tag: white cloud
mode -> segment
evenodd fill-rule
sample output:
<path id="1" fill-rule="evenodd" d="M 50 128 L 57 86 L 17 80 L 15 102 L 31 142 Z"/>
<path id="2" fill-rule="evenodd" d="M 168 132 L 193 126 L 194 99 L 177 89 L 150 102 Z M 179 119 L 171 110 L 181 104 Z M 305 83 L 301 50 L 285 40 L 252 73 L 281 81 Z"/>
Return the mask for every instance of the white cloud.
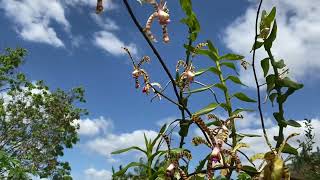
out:
<path id="1" fill-rule="evenodd" d="M 112 172 L 102 169 L 103 170 L 97 170 L 93 168 L 88 168 L 90 169 L 86 169 L 84 173 L 85 173 L 85 179 L 88 180 L 93 180 L 91 179 L 98 180 L 111 180 L 112 178 Z"/>
<path id="2" fill-rule="evenodd" d="M 117 150 L 130 147 L 131 146 L 137 146 L 143 148 L 141 149 L 145 149 L 144 137 L 144 133 L 145 133 L 147 138 L 150 139 L 154 139 L 158 134 L 159 133 L 151 130 L 136 130 L 130 133 L 114 134 L 111 134 L 113 133 L 108 134 L 104 137 L 99 137 L 94 139 L 87 142 L 86 146 L 91 150 L 107 157 L 107 158 L 111 158 L 111 154 L 110 153 Z"/>
<path id="3" fill-rule="evenodd" d="M 253 113 L 243 112 L 241 113 L 244 118 L 242 119 L 236 119 L 236 125 L 237 129 L 242 129 L 247 128 L 256 129 L 260 127 L 261 125 L 260 116 L 257 115 L 259 114 Z M 268 117 L 264 116 L 265 127 L 270 127 L 274 126 L 274 123 L 272 119 Z"/>
<path id="4" fill-rule="evenodd" d="M 79 133 L 80 135 L 91 136 L 97 135 L 101 133 L 105 134 L 108 133 L 108 129 L 110 131 L 113 127 L 112 121 L 110 119 L 106 119 L 103 117 L 101 117 L 97 119 L 88 119 L 90 118 L 78 120 L 76 123 L 80 125 Z"/>
<path id="5" fill-rule="evenodd" d="M 156 122 L 156 126 L 157 124 L 160 128 L 161 127 L 165 124 L 167 124 L 167 126 L 171 123 L 177 119 L 179 119 L 173 116 L 169 116 L 171 117 L 167 117 L 160 120 Z"/>
<path id="6" fill-rule="evenodd" d="M 137 54 L 137 50 L 136 45 L 132 43 L 128 44 L 126 44 L 117 37 L 117 36 L 110 32 L 105 31 L 101 31 L 94 34 L 94 43 L 97 47 L 101 48 L 107 52 L 115 56 L 125 55 L 125 51 L 120 47 L 128 47 L 133 55 L 135 55 Z"/>
<path id="7" fill-rule="evenodd" d="M 0 0 L 0 8 L 4 10 L 7 17 L 13 20 L 17 27 L 17 31 L 20 36 L 24 39 L 30 41 L 44 43 L 52 45 L 56 47 L 63 47 L 64 45 L 61 39 L 57 37 L 56 32 L 50 24 L 53 21 L 62 26 L 65 31 L 69 31 L 70 25 L 65 16 L 63 7 L 59 1 L 28 0 L 18 1 L 14 1 Z"/>
<path id="8" fill-rule="evenodd" d="M 106 30 L 119 30 L 119 28 L 117 24 L 112 20 L 108 18 L 104 18 L 103 20 L 102 16 L 98 15 L 94 13 L 91 13 L 90 15 L 94 21 L 95 21 L 97 25 Z"/>
<path id="9" fill-rule="evenodd" d="M 265 1 L 262 9 L 271 10 L 272 6 L 277 6 L 277 13 L 278 33 L 277 38 L 272 49 L 276 59 L 284 59 L 289 68 L 291 76 L 298 80 L 310 75 L 314 78 L 318 78 L 320 75 L 314 75 L 320 68 L 320 61 L 318 58 L 320 55 L 320 44 L 317 42 L 320 37 L 320 1 L 316 0 L 303 1 L 293 0 L 285 0 L 281 1 Z M 228 48 L 237 53 L 245 55 L 251 62 L 251 56 L 249 53 L 253 43 L 254 33 L 254 25 L 256 10 L 255 6 L 251 5 L 243 16 L 238 18 L 226 28 L 225 34 L 223 40 Z M 244 82 L 253 87 L 253 76 L 251 71 L 247 71 L 241 70 L 240 74 Z M 260 49 L 257 54 L 257 59 L 259 60 L 268 56 Z M 261 69 L 259 61 L 258 60 L 256 65 Z M 260 80 L 262 80 L 261 70 L 259 73 Z M 256 2 L 251 1 L 256 4 Z"/>

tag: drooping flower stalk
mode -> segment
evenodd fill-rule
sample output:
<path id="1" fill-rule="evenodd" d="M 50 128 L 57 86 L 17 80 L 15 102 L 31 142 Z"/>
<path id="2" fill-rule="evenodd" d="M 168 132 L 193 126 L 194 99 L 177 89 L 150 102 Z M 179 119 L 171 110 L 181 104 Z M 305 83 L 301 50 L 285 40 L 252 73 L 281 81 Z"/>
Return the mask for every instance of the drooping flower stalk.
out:
<path id="1" fill-rule="evenodd" d="M 141 60 L 140 60 L 138 64 L 134 61 L 132 56 L 128 48 L 124 47 L 121 48 L 124 49 L 126 51 L 130 58 L 133 66 L 132 76 L 135 80 L 135 86 L 137 89 L 140 88 L 139 77 L 141 77 L 143 78 L 144 86 L 142 90 L 143 93 L 149 94 L 151 89 L 161 100 L 161 95 L 157 93 L 156 92 L 154 88 L 156 86 L 160 89 L 162 88 L 160 84 L 155 82 L 151 83 L 150 80 L 150 78 L 146 70 L 142 69 L 141 66 L 145 63 L 151 62 L 150 61 L 150 57 L 148 56 L 143 56 Z"/>

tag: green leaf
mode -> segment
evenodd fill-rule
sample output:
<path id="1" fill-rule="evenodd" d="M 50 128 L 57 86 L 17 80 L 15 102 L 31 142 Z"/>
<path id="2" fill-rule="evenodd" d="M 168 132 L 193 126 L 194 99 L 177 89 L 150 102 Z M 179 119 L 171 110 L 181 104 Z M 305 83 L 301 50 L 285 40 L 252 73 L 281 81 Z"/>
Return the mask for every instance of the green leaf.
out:
<path id="1" fill-rule="evenodd" d="M 218 55 L 206 49 L 195 49 L 195 53 L 198 54 L 207 56 L 212 59 L 212 60 L 217 61 L 219 57 L 218 56 Z"/>
<path id="2" fill-rule="evenodd" d="M 195 113 L 193 114 L 196 116 L 198 116 L 206 114 L 216 109 L 216 108 L 220 105 L 216 103 L 212 103 L 207 106 L 203 108 Z"/>
<path id="3" fill-rule="evenodd" d="M 274 65 L 276 68 L 281 69 L 285 67 L 286 66 L 283 59 L 280 60 L 275 62 Z"/>
<path id="4" fill-rule="evenodd" d="M 297 127 L 301 127 L 301 124 L 296 121 L 292 120 L 288 120 L 287 122 L 286 120 L 286 124 L 290 126 Z"/>
<path id="5" fill-rule="evenodd" d="M 180 0 L 180 4 L 182 8 L 187 15 L 191 15 L 192 11 L 192 4 L 191 0 Z"/>
<path id="6" fill-rule="evenodd" d="M 242 168 L 243 171 L 252 176 L 252 175 L 256 175 L 258 172 L 254 167 L 250 166 L 244 165 Z"/>
<path id="7" fill-rule="evenodd" d="M 264 153 L 258 153 L 250 157 L 250 159 L 252 162 L 258 159 L 264 159 L 265 155 Z"/>
<path id="8" fill-rule="evenodd" d="M 249 109 L 240 108 L 236 109 L 236 110 L 232 112 L 232 115 L 236 115 L 242 112 L 252 112 L 255 110 Z"/>
<path id="9" fill-rule="evenodd" d="M 273 7 L 271 11 L 264 19 L 264 25 L 269 28 L 270 28 L 272 22 L 274 21 L 276 13 L 276 7 Z"/>
<path id="10" fill-rule="evenodd" d="M 220 63 L 221 66 L 225 66 L 231 69 L 233 69 L 237 74 L 237 70 L 235 65 L 233 64 L 235 63 L 229 62 L 224 62 Z"/>
<path id="11" fill-rule="evenodd" d="M 217 49 L 210 40 L 207 40 L 209 50 L 212 52 L 218 57 L 218 56 L 219 54 Z M 216 59 L 218 60 L 219 58 Z"/>
<path id="12" fill-rule="evenodd" d="M 213 74 L 220 75 L 221 74 L 221 70 L 220 72 L 216 67 L 209 67 L 208 71 L 209 69 L 209 71 L 215 73 Z"/>
<path id="13" fill-rule="evenodd" d="M 132 162 L 130 163 L 125 167 L 123 168 L 119 171 L 114 174 L 113 173 L 113 177 L 121 176 L 121 175 L 125 174 L 128 169 L 132 167 L 142 167 L 148 169 L 148 166 L 145 165 L 141 163 L 136 162 Z"/>
<path id="14" fill-rule="evenodd" d="M 271 94 L 269 93 L 274 89 L 275 85 L 275 75 L 273 74 L 271 74 L 266 77 L 267 89 L 267 94 Z"/>
<path id="15" fill-rule="evenodd" d="M 255 42 L 252 48 L 251 52 L 256 49 L 258 49 L 263 46 L 261 45 L 264 45 L 264 42 L 256 41 L 256 44 Z"/>
<path id="16" fill-rule="evenodd" d="M 213 125 L 216 126 L 221 126 L 222 125 L 220 121 L 216 121 L 216 120 L 205 124 L 209 127 Z"/>
<path id="17" fill-rule="evenodd" d="M 199 69 L 196 73 L 195 71 L 195 76 L 197 76 L 201 75 L 206 72 L 208 71 L 208 67 L 207 69 Z"/>
<path id="18" fill-rule="evenodd" d="M 205 69 L 201 69 L 195 73 L 195 76 L 198 76 L 208 71 L 212 72 L 217 75 L 220 75 L 221 74 L 221 70 L 220 72 L 216 67 L 211 66 L 213 67 L 210 67 Z"/>
<path id="19" fill-rule="evenodd" d="M 196 93 L 208 90 L 214 86 L 215 84 L 211 85 L 210 85 L 195 89 L 187 92 L 188 93 L 193 94 L 191 93 Z"/>
<path id="20" fill-rule="evenodd" d="M 235 54 L 226 54 L 222 56 L 218 59 L 221 60 L 240 60 L 244 59 L 244 56 L 239 55 Z"/>
<path id="21" fill-rule="evenodd" d="M 238 143 L 233 149 L 232 151 L 235 152 L 239 149 L 245 147 L 249 147 L 249 145 L 245 143 Z"/>
<path id="22" fill-rule="evenodd" d="M 230 76 L 227 77 L 226 80 L 230 80 L 235 83 L 238 84 L 245 86 L 248 86 L 241 82 L 241 81 L 238 77 L 230 75 Z"/>
<path id="23" fill-rule="evenodd" d="M 140 151 L 144 153 L 146 153 L 146 151 L 145 151 L 140 148 L 136 146 L 133 146 L 131 147 L 119 150 L 118 150 L 110 153 L 113 154 L 119 154 L 132 150 L 136 150 Z"/>
<path id="24" fill-rule="evenodd" d="M 233 96 L 242 101 L 249 102 L 256 102 L 256 100 L 254 100 L 248 97 L 248 96 L 241 92 L 239 92 L 234 94 L 233 95 Z"/>
<path id="25" fill-rule="evenodd" d="M 279 80 L 279 85 L 283 87 L 293 88 L 295 90 L 301 89 L 303 86 L 303 84 L 300 84 L 293 81 L 289 78 L 288 77 L 284 77 L 286 78 Z"/>
<path id="26" fill-rule="evenodd" d="M 273 42 L 276 38 L 277 32 L 277 24 L 275 19 L 273 26 L 273 27 L 269 36 L 265 41 L 264 44 L 265 49 L 271 49 Z"/>
<path id="27" fill-rule="evenodd" d="M 220 103 L 220 105 L 222 108 L 228 112 L 231 111 L 231 106 L 226 104 L 227 103 Z"/>
<path id="28" fill-rule="evenodd" d="M 284 149 L 283 147 L 282 153 L 285 153 L 294 155 L 298 155 L 298 152 L 296 148 L 294 148 L 288 144 L 285 144 Z"/>
<path id="29" fill-rule="evenodd" d="M 278 112 L 274 112 L 273 114 L 274 118 L 278 121 L 276 122 L 286 121 L 282 118 L 284 117 Z"/>
<path id="30" fill-rule="evenodd" d="M 253 134 L 239 133 L 238 134 L 238 135 L 246 137 L 261 137 L 261 135 Z"/>
<path id="31" fill-rule="evenodd" d="M 238 180 L 251 180 L 252 179 L 251 176 L 244 172 L 240 172 L 237 177 Z"/>
<path id="32" fill-rule="evenodd" d="M 167 126 L 165 123 L 161 128 L 159 132 L 160 135 L 162 133 L 166 130 Z"/>
<path id="33" fill-rule="evenodd" d="M 273 93 L 269 95 L 269 98 L 272 104 L 272 107 L 274 102 L 275 97 L 276 99 L 277 93 Z"/>
<path id="34" fill-rule="evenodd" d="M 180 123 L 180 128 L 179 135 L 182 137 L 186 137 L 188 135 L 188 131 L 190 126 L 192 123 L 192 121 L 185 120 L 181 120 Z"/>
<path id="35" fill-rule="evenodd" d="M 261 61 L 261 66 L 263 70 L 264 74 L 264 76 L 265 78 L 268 73 L 269 69 L 269 65 L 270 63 L 269 62 L 270 58 L 266 58 L 262 60 Z"/>
<path id="36" fill-rule="evenodd" d="M 227 91 L 227 87 L 224 85 L 220 83 L 218 83 L 214 85 L 216 87 L 222 90 L 223 91 Z"/>

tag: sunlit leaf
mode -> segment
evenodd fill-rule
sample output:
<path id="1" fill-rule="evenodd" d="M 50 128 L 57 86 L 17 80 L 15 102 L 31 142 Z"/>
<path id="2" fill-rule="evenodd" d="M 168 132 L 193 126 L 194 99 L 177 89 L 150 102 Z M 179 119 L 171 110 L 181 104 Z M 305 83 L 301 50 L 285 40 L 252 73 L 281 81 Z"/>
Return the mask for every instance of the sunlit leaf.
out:
<path id="1" fill-rule="evenodd" d="M 227 54 L 226 54 L 220 57 L 219 60 L 240 60 L 244 59 L 244 56 L 239 55 L 235 54 L 229 54 L 231 53 Z"/>
<path id="2" fill-rule="evenodd" d="M 233 96 L 242 101 L 249 102 L 256 102 L 256 100 L 254 100 L 248 97 L 248 96 L 241 92 L 239 92 L 234 94 L 233 95 Z"/>
<path id="3" fill-rule="evenodd" d="M 225 66 L 231 69 L 233 69 L 237 74 L 237 70 L 235 64 L 231 62 L 224 62 L 220 63 L 221 66 Z"/>
<path id="4" fill-rule="evenodd" d="M 188 93 L 193 94 L 191 93 L 196 93 L 208 90 L 213 87 L 214 87 L 215 84 L 211 85 L 210 85 L 195 89 L 187 92 Z"/>
<path id="5" fill-rule="evenodd" d="M 264 44 L 265 49 L 271 49 L 273 42 L 276 38 L 277 32 L 277 24 L 275 19 L 273 26 L 273 27 L 269 36 L 265 41 Z"/>
<path id="6" fill-rule="evenodd" d="M 238 84 L 245 86 L 248 86 L 243 83 L 242 82 L 238 77 L 230 75 L 230 76 L 227 77 L 226 80 L 230 80 L 235 83 Z"/>
<path id="7" fill-rule="evenodd" d="M 145 151 L 140 148 L 136 146 L 133 146 L 131 147 L 119 150 L 118 150 L 110 153 L 113 154 L 119 154 L 132 150 L 136 150 L 140 151 L 144 153 L 146 153 L 146 151 Z"/>
<path id="8" fill-rule="evenodd" d="M 196 116 L 204 115 L 205 114 L 209 113 L 214 110 L 220 105 L 216 103 L 212 103 L 207 106 L 203 108 L 195 113 L 193 114 Z"/>
<path id="9" fill-rule="evenodd" d="M 250 157 L 250 159 L 252 162 L 258 159 L 264 159 L 265 155 L 264 153 L 258 153 Z"/>
<path id="10" fill-rule="evenodd" d="M 119 171 L 114 174 L 113 173 L 113 177 L 121 176 L 121 175 L 125 174 L 128 169 L 132 167 L 140 167 L 138 166 L 148 169 L 148 167 L 144 164 L 136 162 L 132 162 L 130 163 Z"/>

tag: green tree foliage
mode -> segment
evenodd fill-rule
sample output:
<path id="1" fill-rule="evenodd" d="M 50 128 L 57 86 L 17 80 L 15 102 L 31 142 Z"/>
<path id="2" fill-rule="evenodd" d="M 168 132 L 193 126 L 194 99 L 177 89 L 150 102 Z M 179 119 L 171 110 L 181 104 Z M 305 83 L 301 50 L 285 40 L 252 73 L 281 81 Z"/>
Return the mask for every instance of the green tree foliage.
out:
<path id="1" fill-rule="evenodd" d="M 319 147 L 318 147 L 316 152 L 313 152 L 314 139 L 315 137 L 313 133 L 313 128 L 311 124 L 311 120 L 306 119 L 305 124 L 305 126 L 307 130 L 305 130 L 305 137 L 306 137 L 304 142 L 300 143 L 301 151 L 298 155 L 291 158 L 292 162 L 289 166 L 293 177 L 303 180 L 304 179 L 312 180 L 316 180 L 320 179 L 320 151 Z"/>
<path id="2" fill-rule="evenodd" d="M 6 49 L 6 53 L 0 56 L 0 83 L 2 91 L 2 95 L 0 99 L 0 150 L 1 167 L 0 176 L 3 178 L 12 176 L 18 174 L 21 180 L 29 174 L 42 177 L 50 177 L 54 179 L 70 179 L 70 167 L 68 162 L 61 162 L 58 157 L 63 156 L 63 148 L 72 148 L 75 143 L 79 140 L 77 132 L 78 126 L 75 122 L 86 111 L 73 105 L 78 102 L 84 102 L 83 95 L 84 91 L 80 88 L 75 88 L 68 92 L 59 89 L 52 91 L 45 85 L 43 81 L 33 82 L 28 81 L 24 74 L 17 72 L 18 68 L 23 62 L 23 58 L 26 54 L 26 50 L 22 49 Z"/>

